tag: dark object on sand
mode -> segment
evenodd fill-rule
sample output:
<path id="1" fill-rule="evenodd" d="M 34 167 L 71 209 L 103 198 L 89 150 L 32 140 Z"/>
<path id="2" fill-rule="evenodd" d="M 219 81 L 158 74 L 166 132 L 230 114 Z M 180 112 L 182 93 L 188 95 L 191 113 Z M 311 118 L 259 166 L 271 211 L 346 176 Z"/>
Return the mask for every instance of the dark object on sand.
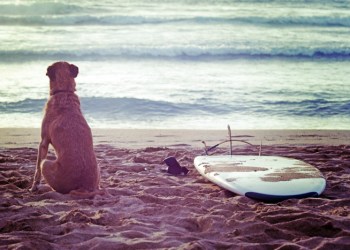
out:
<path id="1" fill-rule="evenodd" d="M 181 167 L 180 165 L 175 158 L 176 157 L 169 157 L 165 159 L 164 162 L 168 167 L 167 171 L 169 174 L 178 175 L 182 174 L 182 172 L 185 176 L 189 171 L 186 167 Z"/>

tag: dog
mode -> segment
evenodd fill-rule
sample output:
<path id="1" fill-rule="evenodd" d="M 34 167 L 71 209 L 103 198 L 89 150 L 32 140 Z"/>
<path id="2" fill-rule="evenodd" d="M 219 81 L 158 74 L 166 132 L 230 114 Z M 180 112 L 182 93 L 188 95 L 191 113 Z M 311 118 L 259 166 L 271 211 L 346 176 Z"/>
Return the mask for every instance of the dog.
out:
<path id="1" fill-rule="evenodd" d="M 35 173 L 33 183 L 30 191 L 34 192 L 38 190 L 38 186 L 43 176 L 47 184 L 54 190 L 63 194 L 85 194 L 97 192 L 99 189 L 100 173 L 95 154 L 93 150 L 93 142 L 91 130 L 81 111 L 79 97 L 75 94 L 76 88 L 76 84 L 75 79 L 79 72 L 78 66 L 64 62 L 56 62 L 47 68 L 47 75 L 50 80 L 50 95 L 44 110 L 44 115 L 41 128 L 41 141 L 39 146 Z M 56 156 L 56 160 L 50 160 L 46 159 L 50 143 L 54 149 Z"/>

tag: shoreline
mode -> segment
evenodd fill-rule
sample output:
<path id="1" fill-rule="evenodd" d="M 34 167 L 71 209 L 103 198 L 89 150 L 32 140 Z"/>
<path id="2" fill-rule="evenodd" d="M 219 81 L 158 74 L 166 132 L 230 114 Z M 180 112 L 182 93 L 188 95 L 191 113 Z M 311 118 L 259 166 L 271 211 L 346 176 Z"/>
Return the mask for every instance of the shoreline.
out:
<path id="1" fill-rule="evenodd" d="M 92 129 L 92 132 L 95 146 L 100 145 L 107 144 L 114 147 L 125 148 L 166 147 L 188 147 L 203 148 L 202 140 L 209 145 L 213 145 L 227 139 L 227 130 L 209 130 L 175 129 Z M 268 145 L 346 145 L 350 140 L 350 130 L 232 130 L 233 139 L 244 140 L 258 146 L 262 143 L 262 146 Z M 11 148 L 22 147 L 37 148 L 40 141 L 40 128 L 0 128 L 0 148 Z M 234 142 L 235 146 L 241 143 Z"/>

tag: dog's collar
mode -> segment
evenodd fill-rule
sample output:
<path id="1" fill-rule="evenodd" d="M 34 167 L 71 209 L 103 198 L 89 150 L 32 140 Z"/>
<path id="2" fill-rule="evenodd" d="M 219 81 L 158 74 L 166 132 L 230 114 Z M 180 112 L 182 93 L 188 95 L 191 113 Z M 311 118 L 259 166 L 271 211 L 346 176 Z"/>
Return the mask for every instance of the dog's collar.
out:
<path id="1" fill-rule="evenodd" d="M 51 96 L 55 95 L 59 93 L 75 93 L 73 91 L 63 90 L 58 90 L 54 91 L 51 95 Z"/>

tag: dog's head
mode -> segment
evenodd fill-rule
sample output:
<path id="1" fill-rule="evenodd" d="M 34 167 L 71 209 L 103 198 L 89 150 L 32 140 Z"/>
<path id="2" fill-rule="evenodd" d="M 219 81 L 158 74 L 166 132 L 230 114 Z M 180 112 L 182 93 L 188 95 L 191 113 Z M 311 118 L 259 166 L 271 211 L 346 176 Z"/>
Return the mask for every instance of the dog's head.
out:
<path id="1" fill-rule="evenodd" d="M 45 74 L 49 77 L 50 81 L 50 94 L 52 95 L 58 92 L 62 92 L 65 91 L 70 92 L 74 92 L 76 89 L 76 84 L 74 78 L 76 78 L 79 72 L 79 71 L 78 67 L 72 64 L 70 64 L 66 62 L 56 62 L 47 68 L 47 73 Z"/>

